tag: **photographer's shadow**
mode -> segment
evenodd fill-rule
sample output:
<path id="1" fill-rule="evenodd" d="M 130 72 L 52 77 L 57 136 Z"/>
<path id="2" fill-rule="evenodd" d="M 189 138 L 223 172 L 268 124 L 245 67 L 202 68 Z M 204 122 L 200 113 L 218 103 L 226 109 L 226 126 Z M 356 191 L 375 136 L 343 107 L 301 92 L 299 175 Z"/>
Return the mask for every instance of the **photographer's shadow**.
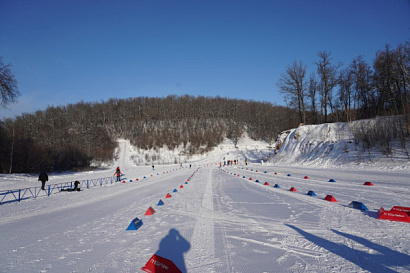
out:
<path id="1" fill-rule="evenodd" d="M 155 253 L 156 255 L 170 260 L 183 272 L 187 272 L 184 257 L 184 253 L 188 252 L 190 248 L 190 244 L 184 237 L 180 235 L 179 231 L 175 229 L 170 229 L 168 235 L 161 240 L 158 251 Z"/>

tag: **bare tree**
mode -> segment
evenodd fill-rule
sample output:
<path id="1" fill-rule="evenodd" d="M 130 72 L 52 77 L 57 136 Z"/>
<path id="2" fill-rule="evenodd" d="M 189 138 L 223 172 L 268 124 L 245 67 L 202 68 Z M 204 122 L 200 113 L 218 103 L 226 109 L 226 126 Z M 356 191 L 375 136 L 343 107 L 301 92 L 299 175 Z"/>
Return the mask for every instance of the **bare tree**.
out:
<path id="1" fill-rule="evenodd" d="M 317 124 L 319 123 L 317 109 L 317 100 L 316 102 L 317 92 L 318 86 L 317 81 L 314 74 L 312 73 L 310 77 L 308 91 L 308 97 L 310 100 L 310 110 L 312 114 L 313 123 Z"/>
<path id="2" fill-rule="evenodd" d="M 339 92 L 338 94 L 339 102 L 342 108 L 346 121 L 352 121 L 352 94 L 353 76 L 350 70 L 349 69 L 345 69 L 340 72 Z"/>
<path id="3" fill-rule="evenodd" d="M 0 94 L 1 98 L 0 103 L 1 106 L 5 106 L 10 103 L 14 102 L 16 97 L 19 95 L 18 87 L 17 86 L 17 82 L 10 68 L 11 66 L 10 64 L 6 65 L 3 62 L 1 56 L 0 59 Z"/>
<path id="4" fill-rule="evenodd" d="M 389 45 L 386 46 L 384 51 L 378 51 L 373 65 L 374 71 L 374 75 L 373 79 L 374 83 L 374 87 L 377 93 L 378 102 L 378 109 L 385 112 L 384 114 L 394 114 L 399 115 L 407 112 L 410 94 L 409 89 L 410 76 L 409 78 L 410 60 L 409 55 L 410 49 L 408 44 L 405 46 L 401 45 L 396 49 L 391 50 Z"/>
<path id="5" fill-rule="evenodd" d="M 401 95 L 402 106 L 404 114 L 409 114 L 410 102 L 410 46 L 410 42 L 408 42 L 404 45 L 400 44 L 395 52 L 398 74 L 397 78 L 397 82 L 399 82 L 402 90 Z"/>
<path id="6" fill-rule="evenodd" d="M 334 87 L 338 84 L 338 80 L 337 73 L 339 68 L 342 64 L 336 65 L 332 65 L 331 62 L 330 52 L 323 51 L 318 53 L 319 59 L 316 63 L 318 76 L 320 77 L 320 83 L 322 99 L 324 113 L 325 123 L 327 122 L 328 110 L 328 106 L 332 108 L 332 91 Z"/>
<path id="7" fill-rule="evenodd" d="M 288 66 L 285 73 L 281 74 L 281 78 L 279 80 L 277 84 L 281 91 L 287 104 L 291 107 L 297 108 L 299 114 L 299 118 L 301 123 L 306 123 L 305 99 L 306 95 L 306 88 L 307 84 L 305 79 L 307 66 L 300 61 L 298 62 L 294 61 L 293 64 Z"/>
<path id="8" fill-rule="evenodd" d="M 373 73 L 369 65 L 364 61 L 362 56 L 359 56 L 353 60 L 349 68 L 352 75 L 353 86 L 352 86 L 354 94 L 356 106 L 360 112 L 360 118 L 366 118 L 374 116 L 376 112 L 376 98 L 375 98 L 372 86 L 372 81 Z"/>

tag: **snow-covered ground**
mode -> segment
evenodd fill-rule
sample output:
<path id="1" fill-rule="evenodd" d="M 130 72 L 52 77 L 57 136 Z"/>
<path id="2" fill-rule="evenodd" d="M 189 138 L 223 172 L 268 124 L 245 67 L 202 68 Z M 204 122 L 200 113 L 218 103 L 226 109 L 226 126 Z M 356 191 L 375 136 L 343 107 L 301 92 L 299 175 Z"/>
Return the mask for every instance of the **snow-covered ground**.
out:
<path id="1" fill-rule="evenodd" d="M 111 184 L 84 189 L 80 192 L 66 192 L 0 205 L 0 272 L 140 272 L 153 254 L 172 260 L 182 272 L 410 272 L 410 223 L 392 222 L 377 219 L 377 210 L 381 207 L 388 209 L 395 205 L 410 207 L 410 169 L 407 161 L 387 159 L 374 162 L 356 161 L 348 165 L 337 150 L 327 152 L 328 160 L 317 155 L 309 161 L 297 154 L 296 150 L 303 151 L 302 146 L 307 147 L 301 132 L 298 144 L 284 143 L 283 149 L 267 164 L 266 160 L 273 152 L 263 143 L 242 139 L 237 149 L 228 141 L 204 157 L 192 159 L 191 163 L 168 165 L 144 166 L 134 166 L 135 151 L 125 139 L 119 142 L 118 161 L 109 169 L 79 173 L 51 174 L 49 184 L 112 176 L 117 165 L 121 167 L 126 183 Z M 36 175 L 0 175 L 0 190 L 39 186 Z M 347 207 L 353 201 L 363 202 L 370 210 L 365 212 Z M 226 160 L 240 159 L 240 165 L 219 168 L 219 163 Z M 137 230 L 125 230 L 137 216 L 144 224 Z M 323 201 L 325 195 L 333 195 L 338 202 Z M 144 215 L 150 206 L 156 211 L 153 215 Z M 325 138 L 313 145 L 324 147 Z M 309 191 L 315 191 L 316 197 L 305 195 Z M 371 180 L 373 187 L 362 185 Z M 250 161 L 247 167 L 244 162 L 245 156 Z M 298 192 L 288 191 L 293 186 Z M 304 157 L 313 156 L 305 151 Z M 165 203 L 158 207 L 159 199 Z M 169 192 L 172 198 L 165 198 Z M 276 183 L 281 188 L 273 188 Z"/>

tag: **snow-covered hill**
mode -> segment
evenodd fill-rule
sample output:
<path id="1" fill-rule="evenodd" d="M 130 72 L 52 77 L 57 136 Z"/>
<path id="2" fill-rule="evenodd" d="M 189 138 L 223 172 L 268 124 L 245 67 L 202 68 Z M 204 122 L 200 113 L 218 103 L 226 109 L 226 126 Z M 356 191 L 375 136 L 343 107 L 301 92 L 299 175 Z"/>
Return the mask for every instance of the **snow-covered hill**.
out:
<path id="1" fill-rule="evenodd" d="M 333 123 L 317 125 L 306 125 L 293 129 L 282 132 L 278 137 L 275 149 L 275 155 L 269 160 L 273 163 L 301 164 L 305 165 L 323 167 L 338 167 L 348 165 L 351 167 L 396 168 L 401 169 L 410 167 L 410 161 L 405 152 L 398 143 L 398 140 L 393 140 L 391 144 L 393 150 L 391 156 L 386 156 L 377 146 L 370 150 L 365 148 L 363 144 L 355 138 L 352 132 L 352 128 L 362 121 L 350 123 Z M 410 138 L 407 145 L 410 148 Z"/>
<path id="2" fill-rule="evenodd" d="M 266 143 L 253 141 L 245 137 L 238 144 L 237 148 L 228 140 L 213 151 L 186 163 L 155 165 L 155 170 L 150 166 L 139 166 L 135 161 L 136 150 L 125 140 L 120 140 L 116 162 L 108 169 L 79 173 L 51 174 L 49 183 L 113 176 L 115 166 L 120 166 L 123 173 L 123 183 L 93 187 L 79 192 L 66 192 L 0 205 L 0 272 L 140 272 L 153 254 L 172 260 L 183 272 L 398 272 L 410 272 L 410 223 L 392 222 L 377 219 L 377 210 L 381 207 L 388 209 L 396 205 L 410 207 L 410 169 L 405 161 L 380 160 L 376 163 L 362 161 L 359 165 L 356 157 L 353 164 L 344 164 L 348 157 L 338 151 L 345 146 L 333 131 L 343 129 L 343 123 L 330 125 L 306 126 L 292 130 L 284 137 L 282 146 L 269 162 L 265 160 L 274 152 Z M 0 189 L 39 186 L 36 175 L 0 175 Z M 368 207 L 368 212 L 347 207 L 353 201 L 360 201 Z M 137 230 L 126 230 L 134 218 L 142 219 L 143 225 Z M 239 159 L 240 165 L 218 168 L 224 160 Z M 324 201 L 325 195 L 333 195 L 337 202 Z M 150 206 L 156 211 L 153 215 L 144 215 Z M 373 181 L 374 187 L 364 186 L 364 181 Z M 317 196 L 307 196 L 307 191 L 314 191 Z M 295 186 L 296 192 L 288 191 Z M 245 165 L 245 157 L 250 164 Z M 166 199 L 168 192 L 172 197 Z M 158 206 L 160 200 L 165 203 Z"/>

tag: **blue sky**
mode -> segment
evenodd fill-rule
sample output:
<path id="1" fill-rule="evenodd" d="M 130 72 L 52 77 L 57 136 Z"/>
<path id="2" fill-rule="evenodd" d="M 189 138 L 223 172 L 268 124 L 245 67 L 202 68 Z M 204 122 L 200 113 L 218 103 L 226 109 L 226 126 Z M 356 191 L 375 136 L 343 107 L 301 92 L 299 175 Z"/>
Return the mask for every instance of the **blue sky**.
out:
<path id="1" fill-rule="evenodd" d="M 5 63 L 11 63 L 21 93 L 16 104 L 9 105 L 8 109 L 0 109 L 0 118 L 13 116 L 45 109 L 49 106 L 57 106 L 82 101 L 104 101 L 110 98 L 124 98 L 144 96 L 164 97 L 170 94 L 216 96 L 285 104 L 276 84 L 280 76 L 293 61 L 300 60 L 307 64 L 309 72 L 316 70 L 317 52 L 325 50 L 331 52 L 334 63 L 342 62 L 347 66 L 357 55 L 362 55 L 371 64 L 378 50 L 383 50 L 386 43 L 394 47 L 409 40 L 410 34 L 410 0 L 383 1 L 379 0 L 268 1 L 258 0 L 243 1 L 219 0 L 107 0 L 103 1 L 91 0 L 0 0 L 0 55 Z"/>

